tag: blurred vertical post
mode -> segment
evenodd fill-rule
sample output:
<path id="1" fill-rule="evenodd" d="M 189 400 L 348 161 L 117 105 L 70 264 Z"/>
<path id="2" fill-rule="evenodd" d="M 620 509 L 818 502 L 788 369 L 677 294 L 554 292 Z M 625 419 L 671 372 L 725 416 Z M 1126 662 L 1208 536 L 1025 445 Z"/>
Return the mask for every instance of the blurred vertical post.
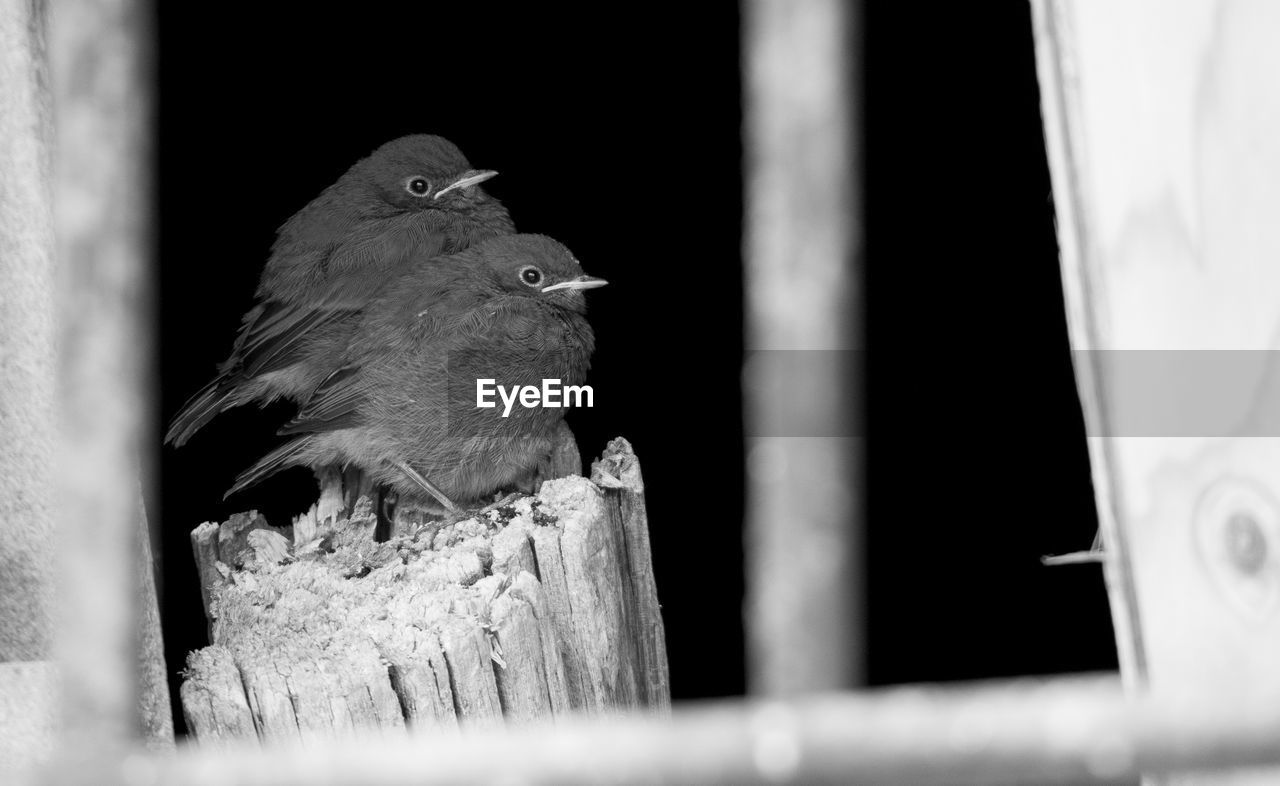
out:
<path id="1" fill-rule="evenodd" d="M 55 0 L 50 21 L 50 56 L 58 134 L 54 184 L 59 256 L 61 325 L 59 353 L 63 435 L 58 476 L 61 486 L 60 555 L 65 565 L 60 653 L 67 707 L 67 744 L 72 751 L 125 743 L 136 736 L 139 535 L 141 515 L 137 472 L 149 406 L 144 384 L 149 371 L 150 287 L 146 263 L 152 240 L 149 227 L 150 7 L 140 0 Z"/>
<path id="2" fill-rule="evenodd" d="M 748 480 L 747 508 L 749 687 L 754 695 L 779 696 L 847 687 L 860 679 L 861 575 L 857 565 L 860 440 L 855 435 L 860 403 L 854 380 L 860 326 L 857 319 L 858 281 L 854 255 L 860 238 L 855 185 L 855 5 L 844 0 L 750 0 L 744 4 L 744 79 L 745 85 L 747 358 L 744 369 Z"/>
<path id="3" fill-rule="evenodd" d="M 0 616 L 0 662 L 40 660 L 50 657 L 52 642 L 52 525 L 54 416 L 53 311 L 53 231 L 48 181 L 51 135 L 44 55 L 45 22 L 42 4 L 21 0 L 0 0 L 0 203 L 0 446 Z"/>
<path id="4" fill-rule="evenodd" d="M 55 416 L 52 213 L 49 186 L 51 130 L 45 56 L 45 16 L 43 4 L 29 0 L 0 0 L 0 773 L 18 773 L 51 753 L 57 701 L 52 663 L 55 585 L 53 533 Z"/>

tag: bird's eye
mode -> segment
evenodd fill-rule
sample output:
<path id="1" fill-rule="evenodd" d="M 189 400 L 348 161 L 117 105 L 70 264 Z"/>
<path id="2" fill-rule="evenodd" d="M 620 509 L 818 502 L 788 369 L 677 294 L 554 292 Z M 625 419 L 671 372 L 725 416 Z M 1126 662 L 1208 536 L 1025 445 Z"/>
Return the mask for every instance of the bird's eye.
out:
<path id="1" fill-rule="evenodd" d="M 527 266 L 520 269 L 519 275 L 522 282 L 531 287 L 536 287 L 542 282 L 543 276 L 540 270 L 533 266 Z"/>
<path id="2" fill-rule="evenodd" d="M 418 197 L 426 196 L 431 190 L 431 183 L 426 178 L 419 176 L 414 176 L 407 180 L 405 186 L 406 190 L 411 194 Z"/>

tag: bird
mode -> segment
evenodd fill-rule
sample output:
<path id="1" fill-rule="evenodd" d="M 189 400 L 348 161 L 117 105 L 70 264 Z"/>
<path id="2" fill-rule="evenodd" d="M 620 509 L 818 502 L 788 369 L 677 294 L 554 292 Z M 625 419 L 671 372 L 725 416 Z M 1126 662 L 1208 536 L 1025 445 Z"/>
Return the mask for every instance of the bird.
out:
<path id="1" fill-rule="evenodd" d="M 596 344 L 586 314 L 584 291 L 605 285 L 606 280 L 586 275 L 572 253 L 561 243 L 540 234 L 515 234 L 491 238 L 459 253 L 421 263 L 388 284 L 365 312 L 340 366 L 325 381 L 281 433 L 295 436 L 239 475 L 227 497 L 287 467 L 355 466 L 397 493 L 420 499 L 432 497 L 447 510 L 457 511 L 502 490 L 527 485 L 551 447 L 551 438 L 564 415 L 563 408 L 515 406 L 504 416 L 502 407 L 480 408 L 475 397 L 478 380 L 493 380 L 507 388 L 536 386 L 551 378 L 565 385 L 582 385 Z"/>
<path id="2" fill-rule="evenodd" d="M 189 399 L 173 419 L 164 441 L 180 447 L 222 411 L 251 402 L 264 405 L 283 397 L 301 404 L 331 371 L 333 358 L 340 354 L 364 307 L 388 279 L 393 278 L 410 262 L 458 252 L 484 238 L 516 231 L 505 207 L 480 187 L 496 171 L 473 169 L 461 151 L 444 137 L 417 133 L 387 142 L 359 161 L 279 228 L 255 294 L 257 304 L 245 315 L 229 358 L 219 366 L 216 377 Z"/>

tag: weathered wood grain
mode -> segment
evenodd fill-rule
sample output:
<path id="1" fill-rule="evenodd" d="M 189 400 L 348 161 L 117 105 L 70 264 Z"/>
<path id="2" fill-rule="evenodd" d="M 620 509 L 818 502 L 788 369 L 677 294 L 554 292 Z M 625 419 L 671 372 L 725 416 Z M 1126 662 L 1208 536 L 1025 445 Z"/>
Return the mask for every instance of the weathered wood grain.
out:
<path id="1" fill-rule="evenodd" d="M 540 496 L 547 514 L 557 517 L 560 533 L 559 544 L 569 611 L 580 654 L 582 699 L 584 708 L 594 712 L 635 708 L 639 703 L 634 642 L 628 631 L 630 612 L 624 598 L 622 565 L 627 556 L 620 533 L 611 521 L 602 493 L 597 486 L 568 479 L 544 483 Z"/>
<path id="2" fill-rule="evenodd" d="M 644 705 L 664 713 L 670 709 L 670 683 L 664 626 L 653 571 L 643 479 L 639 463 L 629 442 L 620 437 L 609 443 L 600 459 L 593 463 L 591 480 L 604 491 L 611 520 L 623 535 L 627 559 L 623 561 L 625 602 L 634 615 L 628 629 L 638 636 L 636 643 L 640 681 L 640 701 Z"/>
<path id="3" fill-rule="evenodd" d="M 1280 230 L 1280 98 L 1272 76 L 1280 71 L 1280 4 L 1242 0 L 1084 2 L 1036 0 L 1037 53 L 1071 339 L 1088 430 L 1109 589 L 1123 673 L 1131 690 L 1159 693 L 1197 688 L 1235 695 L 1274 694 L 1280 686 L 1280 517 L 1280 417 Z"/>
<path id="4" fill-rule="evenodd" d="M 495 644 L 502 660 L 495 672 L 503 714 L 509 723 L 519 724 L 562 713 L 568 708 L 568 698 L 563 675 L 563 666 L 553 639 L 544 635 L 544 627 L 550 627 L 550 619 L 540 619 L 535 601 L 542 593 L 536 579 L 529 572 L 520 572 L 506 591 L 491 604 L 490 611 Z"/>
<path id="5" fill-rule="evenodd" d="M 547 615 L 556 634 L 557 647 L 564 665 L 566 688 L 571 707 L 580 708 L 591 706 L 586 679 L 587 668 L 584 647 L 575 629 L 574 610 L 570 604 L 569 593 L 560 546 L 560 530 L 550 527 L 537 527 L 532 535 L 541 584 L 543 588 Z"/>
<path id="6" fill-rule="evenodd" d="M 181 701 L 189 733 L 198 738 L 204 745 L 225 746 L 246 738 L 251 738 L 255 733 L 254 719 L 249 707 L 240 673 L 229 650 L 224 647 L 211 646 L 192 654 L 187 665 L 187 677 L 181 688 Z"/>
<path id="7" fill-rule="evenodd" d="M 190 536 L 205 610 L 207 615 L 212 608 L 213 597 L 216 590 L 227 582 L 231 571 L 237 567 L 243 568 L 253 557 L 253 549 L 249 541 L 249 534 L 256 530 L 271 530 L 266 520 L 255 511 L 233 514 L 231 519 L 222 523 L 206 522 L 193 529 Z"/>
<path id="8" fill-rule="evenodd" d="M 441 634 L 444 654 L 449 669 L 459 723 L 465 729 L 491 728 L 501 724 L 502 711 L 493 664 L 493 655 L 487 631 L 468 620 L 454 618 L 445 623 Z"/>
<path id="9" fill-rule="evenodd" d="M 174 744 L 174 729 L 173 714 L 156 584 L 156 565 L 152 556 L 150 527 L 139 486 L 135 502 L 136 519 L 135 546 L 137 553 L 135 585 L 139 602 L 138 609 L 137 663 L 138 673 L 138 703 L 143 737 L 149 746 L 158 749 L 171 749 Z"/>
<path id="10" fill-rule="evenodd" d="M 385 652 L 390 664 L 389 669 L 392 685 L 402 704 L 406 725 L 412 729 L 457 730 L 458 724 L 449 671 L 438 635 L 414 628 L 405 631 L 412 641 L 406 646 Z"/>

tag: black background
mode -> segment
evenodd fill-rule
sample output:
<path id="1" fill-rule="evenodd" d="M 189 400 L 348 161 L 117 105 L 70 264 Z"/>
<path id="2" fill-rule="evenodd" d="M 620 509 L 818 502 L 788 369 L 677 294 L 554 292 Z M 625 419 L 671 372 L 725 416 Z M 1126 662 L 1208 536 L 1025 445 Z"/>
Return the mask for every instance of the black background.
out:
<path id="1" fill-rule="evenodd" d="M 328 16 L 317 6 L 257 5 L 252 12 L 197 13 L 191 5 L 159 4 L 160 413 L 164 422 L 209 378 L 228 350 L 278 225 L 376 145 L 404 133 L 440 133 L 460 145 L 474 166 L 502 172 L 485 187 L 505 202 L 521 230 L 546 233 L 569 245 L 589 272 L 612 282 L 589 296 L 598 346 L 592 377 L 597 407 L 569 415 L 585 456 L 595 456 L 612 435 L 630 438 L 644 464 L 659 592 L 664 606 L 674 694 L 677 699 L 741 694 L 744 687 L 742 618 L 741 254 L 742 203 L 738 21 L 733 4 L 698 6 L 553 6 L 422 3 L 395 10 L 362 3 Z M 1027 4 L 884 4 L 870 6 L 863 19 L 868 377 L 868 682 L 877 684 L 1115 668 L 1115 655 L 1102 579 L 1096 567 L 1043 568 L 1040 555 L 1087 548 L 1095 525 L 1087 457 L 1068 356 Z M 163 612 L 171 673 L 204 641 L 204 622 L 186 534 L 198 523 L 255 507 L 279 524 L 314 501 L 310 473 L 296 469 L 225 503 L 220 498 L 234 476 L 272 446 L 288 407 L 224 414 L 182 450 L 162 449 L 153 517 L 160 522 Z"/>

